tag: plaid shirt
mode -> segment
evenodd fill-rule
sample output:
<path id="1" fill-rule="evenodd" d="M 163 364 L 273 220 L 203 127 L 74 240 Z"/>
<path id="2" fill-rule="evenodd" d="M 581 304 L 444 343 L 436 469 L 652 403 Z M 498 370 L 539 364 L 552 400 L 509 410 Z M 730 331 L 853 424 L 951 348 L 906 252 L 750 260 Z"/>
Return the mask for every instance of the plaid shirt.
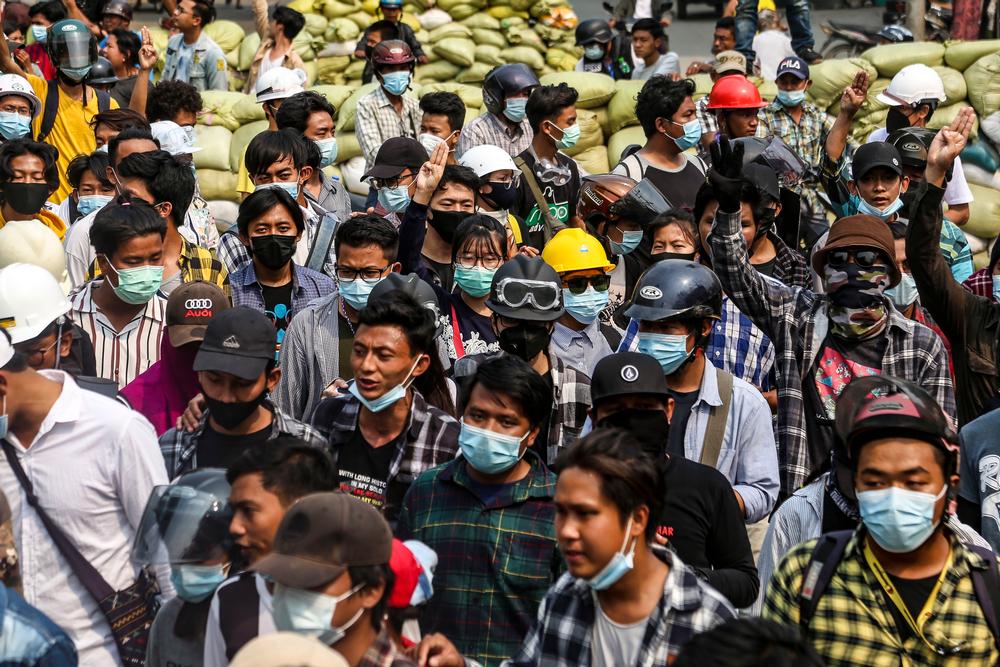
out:
<path id="1" fill-rule="evenodd" d="M 486 505 L 480 498 L 463 459 L 457 459 L 424 473 L 408 490 L 395 532 L 399 540 L 418 539 L 437 553 L 438 563 L 434 576 L 434 592 L 421 617 L 422 632 L 444 632 L 463 654 L 488 667 L 495 667 L 515 653 L 532 626 L 540 603 L 562 569 L 562 558 L 557 545 L 554 529 L 555 510 L 552 502 L 557 478 L 531 450 L 524 454 L 532 469 L 524 479 L 508 485 Z"/>
<path id="2" fill-rule="evenodd" d="M 533 136 L 529 121 L 525 118 L 512 133 L 509 126 L 492 113 L 487 113 L 476 118 L 469 122 L 463 129 L 456 148 L 456 154 L 459 158 L 467 150 L 480 145 L 491 145 L 503 148 L 510 156 L 517 156 L 530 146 Z"/>
<path id="3" fill-rule="evenodd" d="M 574 444 L 581 434 L 591 406 L 590 377 L 575 368 L 564 363 L 559 357 L 550 355 L 550 374 L 554 391 L 554 402 L 550 422 L 547 446 L 547 464 L 552 465 L 560 452 Z"/>
<path id="4" fill-rule="evenodd" d="M 357 104 L 356 125 L 356 134 L 362 153 L 366 160 L 365 174 L 373 167 L 378 150 L 387 139 L 398 137 L 417 138 L 422 118 L 422 113 L 417 99 L 408 95 L 402 95 L 402 110 L 398 114 L 381 86 L 360 98 Z"/>
<path id="5" fill-rule="evenodd" d="M 990 300 L 991 302 L 996 303 L 993 291 L 992 270 L 988 267 L 976 271 L 963 282 L 963 287 L 973 294 Z"/>
<path id="6" fill-rule="evenodd" d="M 778 137 L 813 169 L 819 170 L 825 153 L 825 139 L 833 124 L 833 119 L 820 109 L 808 102 L 802 104 L 802 116 L 797 124 L 786 107 L 776 100 L 760 111 L 758 115 L 759 123 L 755 136 L 762 138 Z"/>
<path id="7" fill-rule="evenodd" d="M 772 277 L 790 287 L 809 287 L 811 283 L 811 276 L 810 269 L 802 255 L 788 247 L 779 237 L 773 233 L 767 234 L 776 250 Z"/>
<path id="8" fill-rule="evenodd" d="M 292 263 L 292 281 L 293 285 L 291 310 L 289 319 L 302 310 L 313 300 L 330 294 L 334 289 L 333 280 L 324 274 L 319 273 Z M 266 311 L 262 290 L 256 276 L 253 262 L 250 263 L 233 275 L 231 283 L 232 287 L 232 306 L 246 306 L 262 312 Z"/>
<path id="9" fill-rule="evenodd" d="M 654 545 L 653 553 L 669 566 L 661 600 L 649 617 L 643 641 L 635 665 L 646 667 L 664 667 L 673 661 L 682 647 L 696 635 L 736 617 L 735 611 L 725 598 L 701 579 L 672 552 Z M 504 667 L 575 667 L 592 664 L 591 645 L 596 612 L 593 591 L 586 582 L 566 573 L 552 587 L 539 608 L 537 624 L 525 640 L 515 658 L 504 663 Z"/>
<path id="10" fill-rule="evenodd" d="M 783 493 L 788 494 L 800 487 L 819 461 L 811 461 L 807 442 L 807 408 L 805 402 L 804 383 L 814 381 L 812 374 L 817 358 L 822 352 L 829 328 L 826 308 L 828 297 L 800 287 L 792 287 L 762 276 L 751 267 L 740 227 L 740 213 L 730 214 L 718 211 L 709 240 L 715 261 L 714 268 L 726 292 L 739 308 L 771 339 L 776 351 L 776 378 L 779 401 L 777 434 Z M 888 339 L 882 360 L 881 374 L 908 379 L 924 387 L 950 416 L 955 414 L 955 402 L 947 356 L 940 338 L 924 326 L 905 318 L 889 305 L 889 321 L 884 334 Z"/>
<path id="11" fill-rule="evenodd" d="M 231 295 L 228 271 L 220 260 L 216 258 L 212 251 L 190 242 L 182 236 L 182 246 L 178 261 L 182 283 L 201 281 L 209 282 L 221 288 L 227 296 Z M 87 280 L 91 280 L 101 275 L 100 267 L 94 259 L 88 272 Z"/>
<path id="12" fill-rule="evenodd" d="M 710 96 L 706 95 L 695 102 L 697 117 L 701 125 L 703 134 L 712 133 L 718 133 L 719 129 L 717 120 L 714 111 L 708 109 L 709 97 Z"/>
<path id="13" fill-rule="evenodd" d="M 384 621 L 382 627 L 374 642 L 370 645 L 355 667 L 417 667 L 416 663 L 409 659 L 398 650 L 389 635 Z"/>
<path id="14" fill-rule="evenodd" d="M 896 624 L 890 611 L 890 602 L 865 561 L 861 540 L 863 528 L 859 529 L 849 543 L 809 626 L 807 634 L 813 646 L 829 667 L 867 665 L 890 666 L 994 665 L 1000 656 L 973 589 L 969 568 L 984 569 L 988 565 L 979 555 L 968 550 L 957 537 L 950 536 L 953 560 L 934 602 L 929 616 L 919 618 L 924 636 L 934 643 L 944 646 L 959 645 L 959 652 L 945 656 L 934 653 L 917 635 L 901 642 Z M 799 626 L 799 594 L 802 588 L 803 578 L 817 540 L 810 540 L 793 548 L 782 561 L 772 579 L 766 595 L 763 616 L 790 626 Z"/>
<path id="15" fill-rule="evenodd" d="M 177 476 L 198 467 L 197 458 L 197 446 L 206 426 L 209 412 L 207 408 L 198 426 L 194 431 L 189 432 L 184 429 L 172 428 L 159 437 L 159 443 L 169 479 L 173 479 Z M 273 405 L 270 400 L 266 400 L 263 405 L 273 412 L 270 434 L 268 440 L 273 440 L 281 435 L 290 435 L 305 441 L 310 445 L 325 448 L 327 443 L 320 433 L 310 426 L 287 416 Z"/>

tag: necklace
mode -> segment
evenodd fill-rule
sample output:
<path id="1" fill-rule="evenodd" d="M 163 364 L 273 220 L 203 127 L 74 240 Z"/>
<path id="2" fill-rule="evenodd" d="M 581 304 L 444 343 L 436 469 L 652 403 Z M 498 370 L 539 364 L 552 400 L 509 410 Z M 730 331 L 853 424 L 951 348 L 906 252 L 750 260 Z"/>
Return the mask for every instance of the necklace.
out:
<path id="1" fill-rule="evenodd" d="M 342 297 L 340 300 L 340 311 L 353 337 L 356 335 L 355 329 L 348 316 L 346 312 L 346 305 L 345 307 Z"/>

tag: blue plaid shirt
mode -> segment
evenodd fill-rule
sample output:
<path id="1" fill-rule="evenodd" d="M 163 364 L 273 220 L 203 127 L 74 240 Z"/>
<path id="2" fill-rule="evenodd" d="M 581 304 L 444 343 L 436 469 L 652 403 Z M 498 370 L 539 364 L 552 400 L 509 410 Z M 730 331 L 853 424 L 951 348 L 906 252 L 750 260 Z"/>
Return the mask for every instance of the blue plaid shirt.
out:
<path id="1" fill-rule="evenodd" d="M 331 278 L 323 274 L 292 263 L 292 306 L 289 320 L 297 313 L 304 309 L 309 302 L 329 294 L 334 290 L 335 285 Z M 256 276 L 253 262 L 252 261 L 230 277 L 233 306 L 246 306 L 262 312 L 266 310 L 262 291 Z"/>

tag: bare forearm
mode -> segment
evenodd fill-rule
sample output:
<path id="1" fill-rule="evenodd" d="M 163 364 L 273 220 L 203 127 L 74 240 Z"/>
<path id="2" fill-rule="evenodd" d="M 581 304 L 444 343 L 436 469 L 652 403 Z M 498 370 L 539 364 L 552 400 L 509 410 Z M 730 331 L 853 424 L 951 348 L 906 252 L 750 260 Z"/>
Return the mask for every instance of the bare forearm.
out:
<path id="1" fill-rule="evenodd" d="M 841 112 L 837 117 L 833 125 L 827 135 L 825 146 L 825 150 L 830 159 L 834 162 L 839 161 L 843 154 L 853 119 L 853 115 Z"/>

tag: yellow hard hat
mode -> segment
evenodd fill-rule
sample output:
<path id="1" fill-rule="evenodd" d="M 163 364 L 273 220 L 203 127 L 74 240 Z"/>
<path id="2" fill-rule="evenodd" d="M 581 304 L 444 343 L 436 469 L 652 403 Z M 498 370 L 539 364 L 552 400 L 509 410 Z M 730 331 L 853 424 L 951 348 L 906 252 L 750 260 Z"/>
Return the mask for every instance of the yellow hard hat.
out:
<path id="1" fill-rule="evenodd" d="M 541 254 L 543 260 L 560 274 L 575 271 L 591 269 L 599 269 L 608 272 L 616 268 L 614 264 L 609 263 L 604 249 L 598 239 L 579 228 L 567 228 L 556 233 L 544 247 Z"/>
<path id="2" fill-rule="evenodd" d="M 758 0 L 758 12 L 765 11 L 763 10 L 778 11 L 774 0 Z"/>

